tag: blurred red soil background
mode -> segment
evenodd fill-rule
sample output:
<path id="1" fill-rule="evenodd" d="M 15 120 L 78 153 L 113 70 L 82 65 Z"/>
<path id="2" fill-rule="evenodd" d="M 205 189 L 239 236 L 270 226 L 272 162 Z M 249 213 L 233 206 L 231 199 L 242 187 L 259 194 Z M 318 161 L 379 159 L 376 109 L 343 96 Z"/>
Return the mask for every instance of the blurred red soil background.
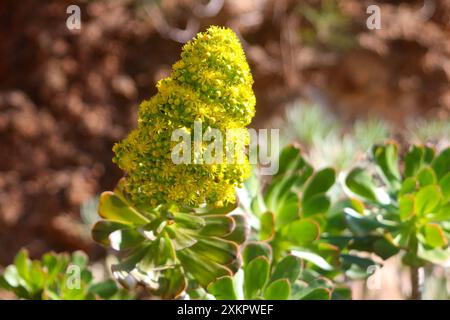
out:
<path id="1" fill-rule="evenodd" d="M 113 188 L 122 173 L 111 161 L 113 144 L 124 136 L 135 125 L 137 105 L 154 94 L 156 82 L 170 73 L 170 67 L 179 57 L 182 43 L 211 24 L 231 26 L 241 38 L 253 72 L 257 99 L 257 115 L 253 125 L 260 128 L 273 117 L 282 115 L 285 105 L 299 98 L 326 105 L 345 119 L 374 115 L 383 117 L 401 127 L 409 117 L 431 117 L 448 118 L 450 111 L 450 1 L 413 1 L 305 0 L 299 1 L 281 0 L 143 1 L 121 0 L 80 1 L 2 0 L 0 7 L 0 265 L 9 264 L 19 248 L 26 246 L 35 258 L 49 250 L 57 251 L 83 249 L 95 258 L 103 253 L 90 239 L 89 230 L 80 220 L 80 206 L 103 191 Z M 81 6 L 81 31 L 69 31 L 66 26 L 66 8 L 73 3 Z M 376 3 L 381 7 L 382 30 L 368 30 L 366 7 Z"/>

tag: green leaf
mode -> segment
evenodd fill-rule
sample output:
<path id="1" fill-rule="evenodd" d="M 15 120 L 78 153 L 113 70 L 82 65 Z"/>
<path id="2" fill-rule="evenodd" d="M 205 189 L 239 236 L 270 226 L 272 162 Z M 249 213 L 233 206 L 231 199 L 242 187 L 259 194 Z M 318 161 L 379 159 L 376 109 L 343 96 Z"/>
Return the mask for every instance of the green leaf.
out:
<path id="1" fill-rule="evenodd" d="M 237 245 L 233 242 L 225 240 L 218 238 L 205 238 L 201 237 L 203 238 L 198 238 L 196 243 L 190 247 L 190 250 L 197 253 L 199 255 L 201 255 L 210 260 L 222 265 L 226 265 L 232 262 L 238 258 L 238 249 Z"/>
<path id="2" fill-rule="evenodd" d="M 450 221 L 450 202 L 448 202 L 448 203 L 442 206 L 438 209 L 437 213 L 432 215 L 431 217 L 433 221 Z"/>
<path id="3" fill-rule="evenodd" d="M 439 180 L 440 179 L 444 177 L 444 176 L 450 172 L 450 148 L 448 148 L 443 151 L 436 157 L 432 163 L 432 166 Z"/>
<path id="4" fill-rule="evenodd" d="M 227 276 L 226 277 L 222 277 L 218 279 L 214 282 L 210 284 L 209 285 L 207 289 L 209 293 L 210 293 L 215 296 L 216 299 L 221 300 L 237 300 L 237 296 L 235 292 L 233 281 L 231 277 Z"/>
<path id="5" fill-rule="evenodd" d="M 346 185 L 349 189 L 351 191 L 355 194 L 363 198 L 372 202 L 379 202 L 377 195 L 377 191 L 376 187 L 371 178 L 362 168 L 354 168 L 348 175 L 345 181 Z"/>
<path id="6" fill-rule="evenodd" d="M 405 156 L 404 163 L 405 161 L 405 177 L 411 177 L 415 175 L 419 171 L 423 164 L 430 163 L 434 156 L 434 150 L 430 148 L 422 146 L 417 146 L 415 145 L 409 150 Z"/>
<path id="7" fill-rule="evenodd" d="M 114 280 L 110 279 L 109 279 L 102 282 L 95 283 L 91 285 L 88 289 L 88 292 L 97 295 L 102 298 L 105 299 L 111 298 L 113 296 L 118 292 L 118 288 Z"/>
<path id="8" fill-rule="evenodd" d="M 329 198 L 326 194 L 322 193 L 323 194 L 316 194 L 305 201 L 302 201 L 302 217 L 307 217 L 318 214 L 322 214 L 326 213 L 329 209 L 331 205 L 331 202 Z"/>
<path id="9" fill-rule="evenodd" d="M 433 213 L 435 212 L 439 205 L 442 197 L 439 188 L 436 186 L 431 185 L 420 189 L 416 195 L 415 200 L 415 206 L 417 214 L 422 216 L 426 214 Z"/>
<path id="10" fill-rule="evenodd" d="M 407 194 L 408 195 L 401 196 L 399 199 L 399 214 L 401 221 L 405 221 L 409 219 L 413 216 L 415 215 L 414 207 L 415 199 L 413 195 Z"/>
<path id="11" fill-rule="evenodd" d="M 160 295 L 164 299 L 176 299 L 186 290 L 187 286 L 187 280 L 184 273 L 182 271 L 180 266 L 175 268 L 170 268 L 163 271 L 163 277 L 159 280 L 160 286 L 156 293 Z"/>
<path id="12" fill-rule="evenodd" d="M 373 245 L 373 250 L 375 254 L 376 254 L 384 260 L 386 260 L 399 252 L 399 248 L 398 248 L 392 243 L 384 238 L 383 238 L 376 240 Z"/>
<path id="13" fill-rule="evenodd" d="M 202 216 L 205 222 L 205 226 L 201 229 L 200 234 L 204 236 L 224 236 L 230 234 L 235 228 L 235 221 L 232 216 L 222 215 L 212 215 L 210 216 Z"/>
<path id="14" fill-rule="evenodd" d="M 399 195 L 403 195 L 415 192 L 417 185 L 417 181 L 415 177 L 408 177 L 410 178 L 406 178 L 403 182 L 401 188 L 399 192 Z"/>
<path id="15" fill-rule="evenodd" d="M 299 199 L 297 195 L 293 192 L 287 192 L 285 197 L 279 201 L 276 207 L 276 211 L 274 211 L 275 219 L 275 223 L 276 229 L 280 229 L 287 224 L 298 219 L 299 217 Z"/>
<path id="16" fill-rule="evenodd" d="M 134 229 L 125 229 L 121 230 L 117 230 L 112 232 L 109 236 L 109 245 L 115 250 L 123 250 L 132 248 L 142 243 L 145 239 L 141 234 Z"/>
<path id="17" fill-rule="evenodd" d="M 259 236 L 261 241 L 270 240 L 273 238 L 275 231 L 275 218 L 273 213 L 269 211 L 268 211 L 261 215 L 260 220 L 260 229 Z"/>
<path id="18" fill-rule="evenodd" d="M 434 248 L 438 248 L 446 246 L 448 242 L 442 229 L 441 226 L 435 223 L 428 223 L 424 228 L 424 233 L 426 244 Z"/>
<path id="19" fill-rule="evenodd" d="M 174 213 L 174 220 L 178 227 L 179 226 L 188 229 L 192 229 L 196 230 L 200 229 L 205 226 L 205 220 L 201 217 L 191 213 L 187 213 L 178 212 Z"/>
<path id="20" fill-rule="evenodd" d="M 110 240 L 109 238 L 110 234 L 117 230 L 126 229 L 130 228 L 129 227 L 128 225 L 118 222 L 105 220 L 101 220 L 97 222 L 96 222 L 91 232 L 94 240 L 95 241 L 105 246 L 109 246 L 110 244 Z"/>
<path id="21" fill-rule="evenodd" d="M 267 287 L 264 293 L 264 298 L 268 300 L 286 300 L 289 298 L 290 292 L 290 284 L 288 280 L 286 279 L 279 279 L 275 281 L 270 283 Z"/>
<path id="22" fill-rule="evenodd" d="M 18 275 L 28 283 L 30 279 L 30 273 L 31 261 L 29 260 L 28 253 L 25 249 L 23 249 L 19 251 L 19 252 L 15 257 L 14 262 Z"/>
<path id="23" fill-rule="evenodd" d="M 41 265 L 39 261 L 32 261 L 30 271 L 30 282 L 31 284 L 34 289 L 41 289 L 44 287 L 45 279 L 44 273 L 41 267 Z"/>
<path id="24" fill-rule="evenodd" d="M 21 283 L 21 279 L 17 269 L 15 265 L 9 265 L 5 270 L 3 274 L 3 277 L 7 284 L 12 287 L 18 287 Z"/>
<path id="25" fill-rule="evenodd" d="M 269 275 L 270 265 L 269 260 L 265 257 L 261 256 L 254 259 L 245 267 L 244 284 L 244 294 L 247 299 L 251 299 L 256 298 L 260 294 L 266 283 L 268 279 Z"/>
<path id="26" fill-rule="evenodd" d="M 247 265 L 254 259 L 261 256 L 265 257 L 270 261 L 272 258 L 272 250 L 271 246 L 266 243 L 260 242 L 250 242 L 248 243 L 247 243 L 243 251 L 243 265 L 245 266 Z"/>
<path id="27" fill-rule="evenodd" d="M 281 260 L 274 266 L 274 270 L 270 279 L 270 282 L 276 281 L 284 278 L 288 280 L 292 283 L 296 281 L 300 274 L 301 270 L 301 263 L 300 259 L 292 255 L 288 255 Z"/>
<path id="28" fill-rule="evenodd" d="M 309 262 L 324 270 L 329 271 L 333 270 L 333 268 L 324 258 L 317 254 L 313 252 L 296 250 L 292 250 L 291 253 L 293 255 Z"/>
<path id="29" fill-rule="evenodd" d="M 354 210 L 350 208 L 345 208 L 344 210 L 345 216 L 349 229 L 353 232 L 358 236 L 365 236 L 375 229 L 385 227 L 372 216 L 366 216 L 362 215 Z"/>
<path id="30" fill-rule="evenodd" d="M 289 224 L 283 229 L 282 233 L 286 238 L 289 241 L 296 245 L 301 246 L 312 242 L 318 239 L 320 234 L 319 225 L 315 221 L 308 219 L 302 219 L 293 222 Z"/>
<path id="31" fill-rule="evenodd" d="M 108 191 L 102 193 L 100 197 L 99 204 L 99 212 L 100 216 L 106 219 L 119 222 L 130 225 L 143 225 L 149 222 L 147 219 L 126 203 L 119 197 L 112 192 Z"/>
<path id="32" fill-rule="evenodd" d="M 192 248 L 187 248 L 177 252 L 177 256 L 182 264 L 184 269 L 194 277 L 202 286 L 206 287 L 212 282 L 221 277 L 228 276 L 232 275 L 231 271 L 227 268 L 219 264 L 212 261 L 206 257 L 202 256 L 195 252 L 190 249 Z"/>
<path id="33" fill-rule="evenodd" d="M 440 187 L 445 201 L 446 201 L 450 200 L 450 173 L 447 173 L 439 182 Z"/>
<path id="34" fill-rule="evenodd" d="M 321 170 L 314 174 L 314 175 L 309 181 L 303 193 L 303 201 L 307 201 L 313 196 L 317 194 L 321 194 L 326 192 L 332 187 L 335 182 L 335 173 L 334 169 L 330 168 L 326 168 Z"/>
<path id="35" fill-rule="evenodd" d="M 247 221 L 247 218 L 242 214 L 241 214 L 234 213 L 229 215 L 234 221 L 235 226 L 232 232 L 224 237 L 224 239 L 235 242 L 235 243 L 240 244 L 244 243 L 248 237 L 250 232 L 250 227 Z"/>
<path id="36" fill-rule="evenodd" d="M 398 146 L 393 143 L 387 143 L 386 145 L 380 146 L 375 146 L 372 151 L 375 161 L 378 165 L 381 170 L 386 182 L 395 188 L 399 187 L 401 177 L 399 172 L 398 165 Z"/>
<path id="37" fill-rule="evenodd" d="M 426 187 L 424 186 L 432 185 L 437 183 L 437 178 L 435 173 L 431 168 L 427 166 L 428 167 L 423 167 L 417 174 L 417 179 L 421 187 Z"/>
<path id="38" fill-rule="evenodd" d="M 308 293 L 301 297 L 301 300 L 330 300 L 331 298 L 331 292 L 329 289 L 325 288 L 316 288 L 312 290 L 308 292 Z"/>
<path id="39" fill-rule="evenodd" d="M 301 157 L 301 151 L 299 147 L 293 145 L 289 145 L 284 147 L 280 153 L 279 160 L 279 169 L 277 175 L 285 175 L 283 174 L 294 172 L 302 168 L 306 164 L 305 160 Z"/>

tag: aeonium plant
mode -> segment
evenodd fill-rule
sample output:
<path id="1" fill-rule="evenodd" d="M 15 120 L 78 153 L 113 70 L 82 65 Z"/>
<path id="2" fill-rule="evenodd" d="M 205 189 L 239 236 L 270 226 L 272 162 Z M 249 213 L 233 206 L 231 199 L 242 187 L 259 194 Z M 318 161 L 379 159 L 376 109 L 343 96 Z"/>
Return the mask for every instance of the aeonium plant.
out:
<path id="1" fill-rule="evenodd" d="M 208 292 L 218 299 L 234 300 L 238 299 L 297 300 L 326 300 L 331 299 L 334 288 L 333 283 L 329 280 L 315 274 L 310 270 L 306 270 L 301 259 L 292 255 L 287 255 L 277 262 L 273 261 L 272 254 L 272 247 L 266 242 L 248 242 L 243 250 L 243 266 L 236 275 L 220 277 L 208 286 Z"/>
<path id="2" fill-rule="evenodd" d="M 88 267 L 88 258 L 83 252 L 79 251 L 69 254 L 65 253 L 57 254 L 52 252 L 44 254 L 40 260 L 31 260 L 28 256 L 28 252 L 23 249 L 16 255 L 13 264 L 9 265 L 0 276 L 0 287 L 15 294 L 18 299 L 39 300 L 83 300 L 106 299 L 127 299 L 131 297 L 122 290 L 118 288 L 115 281 L 111 279 L 100 281 L 95 281 L 91 272 Z"/>
<path id="3" fill-rule="evenodd" d="M 345 185 L 350 194 L 359 197 L 364 203 L 357 211 L 352 208 L 345 209 L 345 218 L 348 226 L 355 235 L 366 238 L 366 249 L 381 255 L 385 259 L 399 252 L 403 253 L 402 259 L 403 263 L 411 268 L 412 294 L 413 299 L 420 299 L 420 288 L 418 270 L 427 264 L 446 264 L 450 259 L 449 241 L 450 237 L 450 148 L 437 153 L 432 147 L 413 145 L 400 162 L 397 144 L 390 142 L 385 144 L 374 146 L 372 150 L 372 164 L 365 168 L 355 168 L 346 176 Z M 380 244 L 380 236 L 384 241 Z"/>
<path id="4" fill-rule="evenodd" d="M 241 189 L 240 196 L 242 200 L 239 205 L 249 215 L 254 239 L 269 244 L 272 249 L 272 260 L 275 265 L 287 256 L 293 255 L 302 260 L 305 272 L 309 272 L 328 277 L 332 279 L 340 275 L 344 269 L 350 268 L 354 265 L 371 265 L 375 263 L 349 253 L 346 246 L 339 246 L 323 238 L 324 232 L 328 232 L 330 218 L 341 208 L 342 202 L 335 203 L 331 196 L 335 182 L 335 170 L 331 168 L 323 168 L 317 171 L 305 160 L 299 147 L 295 145 L 288 145 L 282 149 L 278 159 L 279 171 L 263 186 L 259 179 L 254 175 L 245 182 L 245 188 Z M 348 298 L 351 294 L 343 288 L 337 288 L 333 297 L 337 299 Z"/>
<path id="5" fill-rule="evenodd" d="M 99 213 L 102 218 L 93 228 L 93 236 L 95 240 L 117 251 L 120 263 L 113 266 L 114 275 L 126 286 L 141 282 L 162 298 L 176 298 L 185 292 L 190 281 L 206 287 L 219 277 L 230 276 L 236 272 L 241 263 L 238 247 L 246 238 L 246 224 L 243 216 L 232 212 L 236 207 L 235 189 L 249 176 L 250 166 L 243 150 L 234 146 L 246 146 L 250 137 L 243 129 L 249 124 L 255 112 L 255 99 L 252 89 L 253 80 L 243 51 L 236 35 L 229 28 L 211 27 L 184 46 L 180 61 L 174 64 L 171 76 L 158 82 L 158 93 L 139 107 L 138 127 L 123 140 L 114 146 L 116 164 L 127 173 L 114 190 L 103 193 L 100 198 Z M 196 130 L 199 125 L 211 141 L 217 143 L 213 148 L 202 139 L 198 140 Z M 223 161 L 223 154 L 232 156 Z M 233 134 L 229 133 L 229 129 L 234 129 Z M 225 145 L 217 142 L 228 141 Z M 206 160 L 204 154 L 210 155 Z"/>

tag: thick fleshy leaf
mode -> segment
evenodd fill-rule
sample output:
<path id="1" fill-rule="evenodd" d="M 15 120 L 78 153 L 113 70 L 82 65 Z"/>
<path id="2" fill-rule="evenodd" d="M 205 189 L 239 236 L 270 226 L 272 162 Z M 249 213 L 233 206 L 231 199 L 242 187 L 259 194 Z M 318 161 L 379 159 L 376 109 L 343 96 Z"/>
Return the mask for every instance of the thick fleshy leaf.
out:
<path id="1" fill-rule="evenodd" d="M 435 211 L 441 202 L 442 196 L 438 187 L 433 185 L 420 189 L 415 196 L 415 207 L 418 215 L 422 215 L 436 212 Z"/>
<path id="2" fill-rule="evenodd" d="M 400 249 L 394 245 L 394 244 L 383 237 L 383 238 L 376 240 L 373 244 L 373 252 L 383 259 L 384 260 L 386 260 L 392 256 L 393 256 L 398 253 Z"/>
<path id="3" fill-rule="evenodd" d="M 372 202 L 379 202 L 377 195 L 376 187 L 373 182 L 371 177 L 366 173 L 364 169 L 360 168 L 355 168 L 350 172 L 346 178 L 345 182 L 347 187 L 355 194 L 359 196 Z"/>
<path id="4" fill-rule="evenodd" d="M 424 233 L 426 244 L 434 248 L 438 248 L 446 246 L 448 242 L 442 229 L 441 226 L 435 223 L 428 223 L 424 228 Z"/>
<path id="5" fill-rule="evenodd" d="M 302 246 L 312 242 L 318 239 L 320 234 L 320 230 L 319 226 L 315 221 L 308 219 L 302 219 L 293 222 L 287 225 L 282 231 L 287 240 L 291 241 L 295 245 Z"/>
<path id="6" fill-rule="evenodd" d="M 287 192 L 283 198 L 283 199 L 279 201 L 276 207 L 275 206 L 276 211 L 274 211 L 275 217 L 275 223 L 276 229 L 281 228 L 287 224 L 296 220 L 299 218 L 299 199 L 297 195 L 293 192 Z"/>
<path id="7" fill-rule="evenodd" d="M 405 164 L 405 177 L 410 177 L 415 175 L 419 171 L 423 164 L 430 163 L 434 156 L 434 150 L 428 147 L 420 146 L 415 145 L 409 150 L 405 156 L 404 160 Z"/>
<path id="8" fill-rule="evenodd" d="M 31 262 L 29 259 L 28 255 L 28 251 L 27 251 L 23 249 L 19 251 L 19 253 L 15 256 L 14 260 L 14 264 L 20 277 L 26 281 L 27 282 L 29 282 L 30 278 L 30 272 Z"/>
<path id="9" fill-rule="evenodd" d="M 450 202 L 449 202 L 444 205 L 441 206 L 435 214 L 431 215 L 431 219 L 434 221 L 450 221 Z"/>
<path id="10" fill-rule="evenodd" d="M 203 218 L 194 214 L 178 212 L 174 213 L 174 220 L 177 225 L 183 228 L 190 229 L 198 230 L 205 226 L 205 222 Z"/>
<path id="11" fill-rule="evenodd" d="M 234 221 L 235 226 L 232 232 L 224 237 L 223 238 L 227 240 L 232 241 L 238 244 L 241 244 L 245 242 L 249 235 L 250 231 L 250 226 L 248 222 L 246 217 L 242 214 L 236 213 L 234 213 L 229 215 Z"/>
<path id="12" fill-rule="evenodd" d="M 280 153 L 279 160 L 279 166 L 278 175 L 283 175 L 291 172 L 295 172 L 305 166 L 306 162 L 302 157 L 300 148 L 296 146 L 292 145 L 287 145 L 289 146 L 284 147 Z"/>
<path id="13" fill-rule="evenodd" d="M 111 298 L 113 296 L 118 292 L 118 288 L 116 283 L 114 280 L 110 279 L 102 282 L 99 282 L 92 285 L 88 288 L 88 291 L 93 294 L 97 295 L 102 298 L 105 299 Z"/>
<path id="14" fill-rule="evenodd" d="M 297 257 L 292 255 L 288 255 L 281 260 L 275 265 L 274 270 L 270 279 L 270 283 L 271 282 L 284 278 L 288 280 L 292 283 L 296 281 L 300 274 L 301 270 L 301 260 Z"/>
<path id="15" fill-rule="evenodd" d="M 447 173 L 439 182 L 440 187 L 444 198 L 446 202 L 447 201 L 450 200 L 450 173 Z"/>
<path id="16" fill-rule="evenodd" d="M 186 248 L 188 249 L 181 250 L 177 252 L 177 256 L 182 264 L 184 269 L 194 277 L 202 286 L 207 287 L 210 283 L 214 281 L 218 278 L 226 276 L 232 276 L 231 271 L 227 268 L 218 264 L 203 256 L 198 254 L 190 249 L 192 248 Z"/>
<path id="17" fill-rule="evenodd" d="M 235 226 L 235 221 L 232 216 L 222 215 L 212 215 L 208 216 L 202 216 L 205 222 L 205 226 L 201 229 L 200 234 L 203 236 L 224 236 L 230 234 L 234 230 Z"/>
<path id="18" fill-rule="evenodd" d="M 201 255 L 210 260 L 222 265 L 226 265 L 232 262 L 238 258 L 238 249 L 237 245 L 233 242 L 225 240 L 218 238 L 210 237 L 212 238 L 200 237 L 202 238 L 197 238 L 197 242 L 192 246 L 190 248 L 191 251 L 195 252 L 199 255 Z"/>
<path id="19" fill-rule="evenodd" d="M 440 179 L 444 177 L 444 176 L 450 172 L 450 148 L 446 148 L 448 149 L 443 150 L 434 160 L 432 163 L 432 166 L 439 180 Z"/>
<path id="20" fill-rule="evenodd" d="M 100 197 L 99 204 L 99 215 L 104 218 L 110 220 L 119 222 L 130 225 L 143 225 L 149 222 L 146 218 L 126 203 L 119 197 L 112 192 L 108 191 L 102 193 Z"/>
<path id="21" fill-rule="evenodd" d="M 264 298 L 268 300 L 286 300 L 289 298 L 290 292 L 290 284 L 288 280 L 286 279 L 279 279 L 275 281 L 270 283 L 265 290 L 264 294 Z"/>
<path id="22" fill-rule="evenodd" d="M 437 182 L 437 178 L 435 172 L 428 166 L 426 166 L 419 170 L 417 174 L 417 182 L 418 180 L 420 186 L 423 187 L 430 185 L 436 184 Z"/>
<path id="23" fill-rule="evenodd" d="M 383 222 L 379 220 L 374 216 L 368 216 L 362 215 L 354 210 L 350 208 L 344 209 L 345 216 L 349 229 L 357 235 L 360 236 L 366 236 L 372 231 L 378 228 L 383 228 L 389 230 L 397 228 L 393 223 L 389 224 L 385 221 Z"/>
<path id="24" fill-rule="evenodd" d="M 187 286 L 187 280 L 180 267 L 176 267 L 178 268 L 173 268 L 167 269 L 163 271 L 164 276 L 160 278 L 159 283 L 159 287 L 157 293 L 164 299 L 176 299 L 186 290 Z"/>
<path id="25" fill-rule="evenodd" d="M 130 229 L 129 225 L 118 222 L 105 220 L 101 220 L 96 223 L 92 229 L 91 233 L 94 240 L 95 241 L 102 244 L 106 246 L 110 246 L 110 242 L 109 235 L 113 232 L 117 230 L 126 229 Z"/>
<path id="26" fill-rule="evenodd" d="M 408 195 L 401 196 L 399 199 L 399 214 L 401 221 L 405 221 L 409 219 L 413 216 L 415 215 L 415 206 L 414 208 L 415 199 L 413 195 L 407 194 Z"/>
<path id="27" fill-rule="evenodd" d="M 305 199 L 303 199 L 302 204 L 302 208 L 301 213 L 302 217 L 309 217 L 313 215 L 326 213 L 329 209 L 331 205 L 331 202 L 329 198 L 326 194 L 322 193 L 323 194 L 316 194 L 305 201 Z"/>
<path id="28" fill-rule="evenodd" d="M 204 215 L 211 215 L 228 214 L 235 210 L 238 206 L 238 205 L 237 201 L 236 203 L 228 203 L 223 206 L 219 207 L 215 206 L 207 206 L 199 208 L 194 209 L 197 214 Z"/>
<path id="29" fill-rule="evenodd" d="M 301 300 L 330 300 L 331 296 L 331 292 L 329 289 L 325 288 L 316 288 L 306 293 L 303 297 L 302 295 Z"/>
<path id="30" fill-rule="evenodd" d="M 197 243 L 197 240 L 194 233 L 189 229 L 179 228 L 175 226 L 173 229 L 174 231 L 174 235 L 173 242 L 175 250 L 182 250 L 182 249 L 190 247 Z"/>
<path id="31" fill-rule="evenodd" d="M 324 270 L 329 271 L 333 270 L 333 267 L 322 257 L 314 252 L 297 250 L 293 250 L 292 249 L 291 254 L 297 257 L 307 261 Z"/>
<path id="32" fill-rule="evenodd" d="M 330 168 L 326 168 L 321 170 L 314 174 L 314 175 L 309 181 L 303 193 L 303 201 L 306 202 L 312 197 L 317 194 L 321 194 L 326 192 L 332 187 L 335 182 L 335 173 L 334 169 Z"/>
<path id="33" fill-rule="evenodd" d="M 398 167 L 398 146 L 393 143 L 388 143 L 384 145 L 376 146 L 372 150 L 375 162 L 377 163 L 386 182 L 390 184 L 393 188 L 398 188 L 400 184 L 400 173 Z"/>
<path id="34" fill-rule="evenodd" d="M 273 238 L 275 231 L 275 218 L 273 213 L 269 211 L 268 211 L 261 215 L 260 220 L 260 229 L 259 236 L 261 241 L 271 240 Z"/>
<path id="35" fill-rule="evenodd" d="M 225 276 L 218 279 L 210 284 L 209 285 L 207 289 L 209 293 L 211 293 L 218 300 L 236 300 L 237 296 L 234 287 L 233 279 L 229 276 Z"/>
<path id="36" fill-rule="evenodd" d="M 370 269 L 374 268 L 371 266 L 377 266 L 377 263 L 371 259 L 357 256 L 353 254 L 341 254 L 342 268 L 346 270 L 346 275 L 353 279 L 358 279 L 365 278 L 371 275 Z"/>
<path id="37" fill-rule="evenodd" d="M 244 294 L 247 299 L 251 299 L 255 298 L 261 294 L 264 287 L 269 277 L 270 265 L 269 260 L 265 257 L 261 256 L 252 260 L 249 264 L 245 266 L 244 285 Z"/>
<path id="38" fill-rule="evenodd" d="M 250 242 L 248 243 L 247 243 L 243 251 L 243 262 L 244 266 L 246 266 L 254 259 L 261 256 L 266 257 L 270 262 L 272 258 L 272 249 L 270 245 L 266 243 L 262 242 Z"/>
<path id="39" fill-rule="evenodd" d="M 124 229 L 118 230 L 112 232 L 109 236 L 109 245 L 115 250 L 123 250 L 132 248 L 142 243 L 145 239 L 141 234 L 134 229 Z"/>
<path id="40" fill-rule="evenodd" d="M 399 195 L 403 195 L 408 194 L 415 192 L 416 189 L 418 185 L 418 183 L 415 177 L 407 177 L 403 182 L 399 191 Z"/>

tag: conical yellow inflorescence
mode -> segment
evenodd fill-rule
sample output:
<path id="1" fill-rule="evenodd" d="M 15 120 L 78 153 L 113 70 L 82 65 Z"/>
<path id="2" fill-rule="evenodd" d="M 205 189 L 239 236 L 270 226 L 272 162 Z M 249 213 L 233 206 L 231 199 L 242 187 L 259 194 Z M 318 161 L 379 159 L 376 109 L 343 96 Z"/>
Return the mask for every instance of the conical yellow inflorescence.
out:
<path id="1" fill-rule="evenodd" d="M 221 205 L 235 201 L 235 187 L 240 185 L 249 175 L 250 167 L 246 156 L 242 162 L 230 162 L 224 157 L 229 151 L 225 139 L 242 146 L 248 145 L 249 139 L 246 130 L 235 130 L 244 128 L 250 123 L 255 111 L 255 99 L 252 89 L 253 79 L 242 48 L 238 39 L 232 30 L 214 26 L 184 45 L 180 60 L 173 65 L 171 76 L 158 82 L 157 87 L 158 93 L 149 100 L 141 103 L 138 118 L 138 128 L 130 133 L 125 139 L 114 146 L 115 156 L 114 160 L 127 174 L 126 190 L 136 202 L 155 207 L 161 204 L 172 204 L 192 206 L 207 204 Z M 176 164 L 172 159 L 172 149 L 181 142 L 170 140 L 175 129 L 182 130 L 194 140 L 194 121 L 201 122 L 202 133 L 217 129 L 223 135 L 223 160 L 200 164 L 188 163 Z M 212 142 L 201 142 L 200 150 L 204 152 Z M 192 162 L 198 157 L 192 142 L 191 148 Z M 226 134 L 229 129 L 236 131 L 232 134 Z M 234 154 L 234 160 L 243 154 Z"/>

